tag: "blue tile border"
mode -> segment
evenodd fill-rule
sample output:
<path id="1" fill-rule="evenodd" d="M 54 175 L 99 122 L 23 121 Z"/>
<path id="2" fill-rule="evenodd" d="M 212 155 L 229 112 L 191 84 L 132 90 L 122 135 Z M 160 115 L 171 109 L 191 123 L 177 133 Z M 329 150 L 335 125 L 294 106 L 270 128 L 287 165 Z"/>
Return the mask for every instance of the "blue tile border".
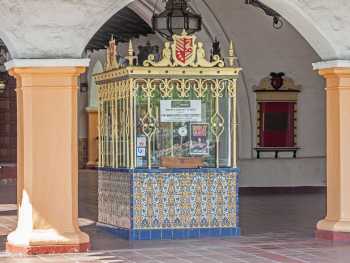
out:
<path id="1" fill-rule="evenodd" d="M 172 240 L 191 239 L 195 239 L 215 237 L 221 237 L 240 236 L 240 228 L 201 228 L 199 229 L 174 229 L 152 230 L 134 230 L 131 232 L 136 232 L 140 235 L 130 235 L 133 237 L 138 237 L 132 240 Z"/>
<path id="2" fill-rule="evenodd" d="M 209 228 L 187 229 L 166 229 L 158 230 L 160 229 L 152 230 L 132 230 L 120 228 L 100 223 L 96 223 L 98 228 L 111 234 L 126 240 L 172 240 L 193 239 L 197 239 L 215 237 L 221 237 L 240 236 L 240 228 Z"/>

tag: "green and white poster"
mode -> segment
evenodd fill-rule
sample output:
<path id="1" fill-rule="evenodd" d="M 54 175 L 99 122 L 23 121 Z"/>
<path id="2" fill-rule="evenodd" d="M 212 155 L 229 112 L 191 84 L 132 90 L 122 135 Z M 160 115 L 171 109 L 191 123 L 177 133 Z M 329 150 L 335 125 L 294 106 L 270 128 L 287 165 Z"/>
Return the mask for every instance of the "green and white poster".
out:
<path id="1" fill-rule="evenodd" d="M 187 122 L 202 122 L 202 111 L 201 100 L 160 100 L 160 122 L 166 123 Z"/>

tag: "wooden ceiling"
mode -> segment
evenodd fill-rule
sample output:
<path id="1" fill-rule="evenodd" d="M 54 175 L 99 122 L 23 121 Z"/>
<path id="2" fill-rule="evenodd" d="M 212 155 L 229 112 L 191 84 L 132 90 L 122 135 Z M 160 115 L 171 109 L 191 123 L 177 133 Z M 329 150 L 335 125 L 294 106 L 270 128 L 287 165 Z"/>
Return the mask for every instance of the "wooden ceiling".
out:
<path id="1" fill-rule="evenodd" d="M 101 27 L 88 44 L 86 48 L 88 50 L 94 50 L 103 49 L 107 46 L 112 34 L 116 38 L 118 42 L 126 42 L 133 38 L 137 38 L 140 36 L 145 36 L 148 34 L 153 34 L 152 28 L 140 17 L 133 11 L 129 8 L 125 7 L 118 12 L 112 17 Z"/>

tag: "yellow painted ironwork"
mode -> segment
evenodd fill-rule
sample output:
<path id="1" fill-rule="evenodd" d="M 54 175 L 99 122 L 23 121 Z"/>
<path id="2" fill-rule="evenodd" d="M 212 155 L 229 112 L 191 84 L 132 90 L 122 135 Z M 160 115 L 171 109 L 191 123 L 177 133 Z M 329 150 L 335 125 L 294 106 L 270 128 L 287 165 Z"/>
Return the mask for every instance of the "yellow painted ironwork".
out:
<path id="1" fill-rule="evenodd" d="M 159 127 L 159 105 L 152 105 L 153 99 L 171 99 L 175 97 L 180 99 L 191 100 L 195 98 L 201 100 L 208 100 L 211 106 L 210 131 L 215 141 L 215 159 L 216 167 L 220 167 L 220 145 L 229 143 L 231 152 L 230 166 L 237 167 L 237 161 L 237 81 L 238 75 L 241 69 L 234 66 L 235 56 L 233 43 L 230 44 L 229 55 L 227 59 L 227 65 L 216 55 L 211 62 L 206 60 L 206 56 L 202 42 L 195 43 L 195 37 L 183 35 L 174 37 L 174 42 L 184 37 L 192 39 L 193 51 L 190 62 L 180 62 L 175 51 L 177 45 L 166 42 L 160 61 L 155 61 L 155 57 L 151 54 L 142 66 L 134 66 L 133 46 L 130 42 L 127 59 L 130 65 L 124 67 L 112 58 L 111 54 L 115 54 L 116 49 L 115 42 L 110 43 L 107 64 L 104 72 L 94 75 L 98 88 L 98 94 L 99 102 L 98 106 L 99 158 L 98 166 L 118 168 L 122 167 L 131 168 L 137 167 L 136 160 L 136 150 L 137 144 L 136 135 L 138 124 L 147 141 L 147 167 L 152 169 L 152 158 L 156 145 L 155 136 Z M 229 120 L 223 116 L 221 103 L 223 99 L 230 99 L 230 109 Z M 147 107 L 137 119 L 136 112 L 140 98 L 145 102 Z M 230 142 L 220 142 L 227 126 Z M 174 148 L 170 153 L 174 156 Z M 173 123 L 171 123 L 171 129 L 173 129 Z"/>

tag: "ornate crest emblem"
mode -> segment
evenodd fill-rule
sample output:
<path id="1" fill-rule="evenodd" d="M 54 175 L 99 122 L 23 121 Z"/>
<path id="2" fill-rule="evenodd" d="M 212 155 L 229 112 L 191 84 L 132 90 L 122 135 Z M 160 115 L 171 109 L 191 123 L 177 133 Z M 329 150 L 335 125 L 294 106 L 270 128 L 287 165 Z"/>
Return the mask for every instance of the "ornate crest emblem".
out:
<path id="1" fill-rule="evenodd" d="M 175 35 L 173 36 L 174 42 L 172 46 L 174 65 L 187 66 L 193 64 L 195 60 L 196 56 L 196 51 L 197 47 L 195 43 L 196 37 L 194 36 L 188 36 L 185 31 L 181 36 Z"/>

